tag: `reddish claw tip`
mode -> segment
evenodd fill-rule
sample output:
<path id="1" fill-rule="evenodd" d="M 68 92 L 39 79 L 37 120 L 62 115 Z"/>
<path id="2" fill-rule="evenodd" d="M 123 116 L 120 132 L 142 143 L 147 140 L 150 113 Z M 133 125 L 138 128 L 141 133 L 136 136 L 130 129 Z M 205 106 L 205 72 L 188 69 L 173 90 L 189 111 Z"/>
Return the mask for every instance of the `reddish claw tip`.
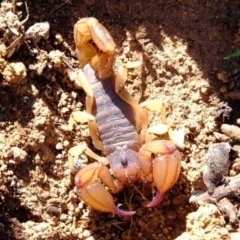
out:
<path id="1" fill-rule="evenodd" d="M 126 211 L 119 209 L 121 208 L 115 207 L 113 211 L 113 213 L 118 215 L 121 216 L 131 216 L 135 214 L 137 212 L 133 211 Z"/>
<path id="2" fill-rule="evenodd" d="M 174 152 L 176 149 L 177 148 L 173 145 L 170 145 L 170 144 L 166 146 L 166 148 L 169 154 Z"/>
<path id="3" fill-rule="evenodd" d="M 78 188 L 82 187 L 81 186 L 81 182 L 80 178 L 76 177 L 75 178 L 75 184 L 77 187 Z"/>
<path id="4" fill-rule="evenodd" d="M 160 193 L 158 190 L 157 194 L 153 199 L 147 206 L 148 207 L 153 207 L 157 205 L 163 200 L 164 194 L 165 193 Z"/>

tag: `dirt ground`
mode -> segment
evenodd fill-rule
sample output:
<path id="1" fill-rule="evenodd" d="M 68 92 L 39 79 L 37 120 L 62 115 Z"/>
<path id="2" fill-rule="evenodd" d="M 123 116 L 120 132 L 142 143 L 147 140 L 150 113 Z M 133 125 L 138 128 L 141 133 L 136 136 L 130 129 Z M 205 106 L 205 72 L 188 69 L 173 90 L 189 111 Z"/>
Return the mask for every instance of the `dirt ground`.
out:
<path id="1" fill-rule="evenodd" d="M 240 1 L 217 0 L 213 1 L 180 0 L 164 1 L 155 0 L 145 1 L 88 0 L 76 1 L 53 0 L 47 1 L 35 1 L 27 0 L 27 9 L 23 1 L 2 1 L 0 12 L 0 239 L 85 239 L 89 240 L 118 239 L 140 239 L 144 240 L 167 239 L 190 240 L 199 239 L 240 239 L 238 218 L 240 214 L 240 207 L 238 187 L 223 199 L 227 202 L 222 208 L 220 202 L 222 196 L 205 201 L 190 201 L 191 197 L 200 195 L 210 189 L 207 180 L 203 182 L 203 171 L 210 160 L 209 169 L 217 162 L 225 161 L 225 173 L 220 172 L 220 182 L 210 181 L 214 185 L 213 190 L 219 185 L 224 188 L 228 185 L 227 181 L 223 182 L 223 176 L 238 177 L 240 170 L 240 136 L 239 132 L 240 116 L 239 104 L 240 96 L 240 71 L 238 58 L 223 60 L 225 56 L 237 50 L 240 43 Z M 137 214 L 132 217 L 121 217 L 93 210 L 85 205 L 76 194 L 74 183 L 74 176 L 70 173 L 67 157 L 68 150 L 79 142 L 86 142 L 91 149 L 100 154 L 92 144 L 86 124 L 77 126 L 74 131 L 69 131 L 67 127 L 69 116 L 73 110 L 85 110 L 85 92 L 81 89 L 77 89 L 69 79 L 67 72 L 68 65 L 76 66 L 75 48 L 73 38 L 73 26 L 80 18 L 94 16 L 108 29 L 117 45 L 118 53 L 115 69 L 122 64 L 127 65 L 140 61 L 143 65 L 129 69 L 126 87 L 139 103 L 149 99 L 162 99 L 167 107 L 168 122 L 172 127 L 185 129 L 185 148 L 181 150 L 182 160 L 182 169 L 178 182 L 166 195 L 162 203 L 153 209 L 145 207 L 153 196 L 150 186 L 141 184 L 126 187 L 121 193 L 115 195 L 115 201 L 124 209 L 135 209 Z M 209 154 L 212 144 L 225 142 L 230 144 L 223 158 Z M 158 118 L 153 113 L 151 123 L 156 125 Z M 83 156 L 86 163 L 94 160 Z M 222 190 L 218 188 L 214 194 Z"/>

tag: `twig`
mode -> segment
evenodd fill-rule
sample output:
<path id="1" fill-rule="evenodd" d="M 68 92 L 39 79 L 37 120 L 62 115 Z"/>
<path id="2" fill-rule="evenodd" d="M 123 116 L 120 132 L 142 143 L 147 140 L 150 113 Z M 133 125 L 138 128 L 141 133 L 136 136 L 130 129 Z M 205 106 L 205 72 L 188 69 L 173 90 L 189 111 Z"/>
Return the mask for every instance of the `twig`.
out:
<path id="1" fill-rule="evenodd" d="M 208 192 L 205 192 L 199 195 L 193 195 L 190 199 L 190 203 L 198 203 L 198 205 L 201 201 L 210 202 L 218 201 L 221 199 L 225 197 L 229 197 L 231 198 L 240 196 L 240 174 L 236 175 L 238 176 L 227 178 L 227 182 L 225 184 L 215 188 L 213 194 L 210 195 Z"/>

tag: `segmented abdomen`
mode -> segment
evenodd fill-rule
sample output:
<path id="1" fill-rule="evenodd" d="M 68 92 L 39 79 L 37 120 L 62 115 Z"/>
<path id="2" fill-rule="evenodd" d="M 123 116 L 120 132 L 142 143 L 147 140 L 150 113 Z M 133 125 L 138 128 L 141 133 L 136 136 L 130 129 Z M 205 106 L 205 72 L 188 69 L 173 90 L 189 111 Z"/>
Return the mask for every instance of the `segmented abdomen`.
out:
<path id="1" fill-rule="evenodd" d="M 138 143 L 138 134 L 136 129 L 135 114 L 131 106 L 124 101 L 116 94 L 114 86 L 114 79 L 111 77 L 107 79 L 102 80 L 98 80 L 93 69 L 92 69 L 90 65 L 86 65 L 83 70 L 86 76 L 92 87 L 95 99 L 96 105 L 96 114 L 94 114 L 96 118 L 97 123 L 100 137 L 103 142 L 105 149 L 111 145 L 125 145 L 129 142 L 134 142 Z"/>

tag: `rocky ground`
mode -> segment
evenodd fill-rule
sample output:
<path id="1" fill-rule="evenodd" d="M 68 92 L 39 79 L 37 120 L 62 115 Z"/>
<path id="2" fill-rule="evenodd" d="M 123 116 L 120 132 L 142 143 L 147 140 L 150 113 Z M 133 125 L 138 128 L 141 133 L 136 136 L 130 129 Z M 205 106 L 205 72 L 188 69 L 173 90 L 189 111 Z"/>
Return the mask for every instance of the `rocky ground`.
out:
<path id="1" fill-rule="evenodd" d="M 240 135 L 239 131 L 240 117 L 239 103 L 240 97 L 240 71 L 238 58 L 222 59 L 239 48 L 240 40 L 240 30 L 239 26 L 240 5 L 238 1 L 185 1 L 181 0 L 165 1 L 152 0 L 148 1 L 102 1 L 89 0 L 75 1 L 10 1 L 5 0 L 1 2 L 0 15 L 0 239 L 83 239 L 92 240 L 115 239 L 176 239 L 180 240 L 195 239 L 239 239 L 239 209 Z M 172 128 L 185 128 L 185 148 L 181 150 L 182 166 L 180 177 L 174 188 L 167 193 L 161 205 L 152 209 L 145 208 L 147 204 L 152 198 L 151 186 L 141 184 L 125 188 L 122 192 L 114 196 L 117 204 L 121 204 L 121 208 L 137 210 L 133 217 L 121 217 L 95 211 L 88 207 L 78 198 L 74 184 L 74 178 L 69 169 L 67 158 L 68 150 L 79 142 L 86 142 L 91 149 L 100 154 L 93 146 L 89 134 L 88 128 L 85 124 L 77 126 L 73 131 L 69 131 L 67 126 L 69 117 L 73 110 L 85 110 L 85 92 L 81 89 L 77 89 L 70 80 L 67 73 L 68 65 L 75 67 L 77 63 L 73 38 L 73 26 L 80 18 L 94 16 L 108 29 L 117 45 L 118 55 L 115 68 L 123 64 L 129 66 L 128 80 L 125 86 L 139 103 L 149 99 L 162 99 L 167 107 L 167 121 Z M 157 124 L 158 119 L 154 113 L 151 120 L 152 125 Z M 94 161 L 86 156 L 81 156 L 86 163 Z M 137 62 L 142 64 L 133 68 L 129 65 Z"/>

